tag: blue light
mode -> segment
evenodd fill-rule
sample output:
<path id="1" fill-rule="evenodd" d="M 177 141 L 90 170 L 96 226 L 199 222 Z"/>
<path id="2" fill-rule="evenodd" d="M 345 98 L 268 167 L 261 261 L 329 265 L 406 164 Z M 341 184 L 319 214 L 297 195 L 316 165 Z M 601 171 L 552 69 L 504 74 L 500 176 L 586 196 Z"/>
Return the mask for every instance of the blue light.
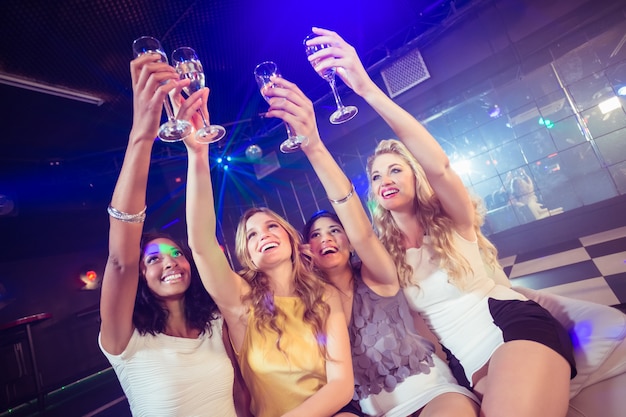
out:
<path id="1" fill-rule="evenodd" d="M 216 160 L 218 164 L 221 164 L 223 161 L 224 160 L 220 157 L 219 156 Z"/>
<path id="2" fill-rule="evenodd" d="M 620 96 L 626 96 L 626 85 L 625 85 L 618 88 L 617 93 Z"/>

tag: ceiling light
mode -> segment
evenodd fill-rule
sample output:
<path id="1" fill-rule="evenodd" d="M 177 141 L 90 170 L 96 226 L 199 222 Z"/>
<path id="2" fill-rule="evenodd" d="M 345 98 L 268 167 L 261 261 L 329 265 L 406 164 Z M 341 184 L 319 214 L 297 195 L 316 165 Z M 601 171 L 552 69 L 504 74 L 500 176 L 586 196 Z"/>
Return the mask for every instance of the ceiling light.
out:
<path id="1" fill-rule="evenodd" d="M 3 73 L 0 73 L 0 83 L 37 92 L 75 100 L 99 106 L 104 103 L 104 99 L 85 93 L 61 87 L 45 84 Z"/>

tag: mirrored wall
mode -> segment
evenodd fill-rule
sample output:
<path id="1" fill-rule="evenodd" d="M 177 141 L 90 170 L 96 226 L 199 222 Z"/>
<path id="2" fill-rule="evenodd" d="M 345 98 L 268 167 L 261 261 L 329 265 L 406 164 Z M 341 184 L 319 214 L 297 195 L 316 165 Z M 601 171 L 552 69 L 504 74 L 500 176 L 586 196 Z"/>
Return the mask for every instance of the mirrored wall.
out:
<path id="1" fill-rule="evenodd" d="M 626 30 L 622 27 L 616 27 L 591 39 L 580 46 L 527 74 L 512 74 L 512 80 L 496 86 L 494 81 L 485 83 L 490 87 L 472 97 L 464 97 L 446 108 L 417 115 L 441 143 L 467 187 L 483 200 L 487 211 L 484 231 L 487 235 L 626 193 L 626 72 Z"/>

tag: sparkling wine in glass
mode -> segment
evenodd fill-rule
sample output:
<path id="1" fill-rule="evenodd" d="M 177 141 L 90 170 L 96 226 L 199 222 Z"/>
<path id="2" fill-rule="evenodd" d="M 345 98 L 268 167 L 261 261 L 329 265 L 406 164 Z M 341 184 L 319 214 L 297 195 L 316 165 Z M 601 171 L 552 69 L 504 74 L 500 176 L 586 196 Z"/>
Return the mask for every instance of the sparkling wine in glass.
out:
<path id="1" fill-rule="evenodd" d="M 344 106 L 339 96 L 336 84 L 336 70 L 334 67 L 324 70 L 320 76 L 328 82 L 331 88 L 336 104 L 336 110 L 330 115 L 330 122 L 333 124 L 340 124 L 351 120 L 358 112 L 358 108 L 355 106 Z M 307 56 L 309 56 L 318 51 L 331 46 L 329 44 L 307 45 L 307 41 L 318 36 L 320 36 L 312 32 L 305 38 L 303 42 Z M 311 62 L 313 67 L 317 64 L 317 60 Z"/>
<path id="2" fill-rule="evenodd" d="M 175 67 L 180 76 L 181 80 L 186 79 L 190 80 L 189 86 L 183 89 L 188 96 L 205 87 L 205 76 L 202 65 L 195 51 L 189 47 L 182 47 L 173 51 L 172 56 L 172 60 Z M 219 125 L 209 125 L 202 111 L 198 110 L 202 117 L 203 127 L 196 132 L 195 138 L 198 143 L 212 143 L 222 139 L 225 135 L 226 131 L 224 127 Z"/>
<path id="3" fill-rule="evenodd" d="M 268 88 L 272 88 L 276 85 L 269 79 L 273 76 L 281 77 L 281 74 L 276 63 L 269 61 L 264 61 L 255 67 L 254 74 L 261 93 L 265 100 L 269 103 L 269 97 L 266 96 L 265 92 Z M 282 142 L 279 149 L 284 153 L 291 153 L 299 150 L 306 139 L 304 136 L 295 134 L 293 129 L 289 124 L 285 122 L 286 129 L 288 135 L 287 139 Z"/>
<path id="4" fill-rule="evenodd" d="M 176 119 L 168 96 L 164 100 L 164 106 L 168 120 L 159 127 L 158 136 L 162 141 L 169 142 L 174 142 L 182 140 L 190 134 L 192 130 L 192 126 L 190 122 L 183 120 Z M 135 40 L 132 45 L 135 58 L 149 53 L 160 55 L 161 62 L 168 63 L 167 57 L 159 41 L 155 38 L 148 36 L 144 36 Z"/>

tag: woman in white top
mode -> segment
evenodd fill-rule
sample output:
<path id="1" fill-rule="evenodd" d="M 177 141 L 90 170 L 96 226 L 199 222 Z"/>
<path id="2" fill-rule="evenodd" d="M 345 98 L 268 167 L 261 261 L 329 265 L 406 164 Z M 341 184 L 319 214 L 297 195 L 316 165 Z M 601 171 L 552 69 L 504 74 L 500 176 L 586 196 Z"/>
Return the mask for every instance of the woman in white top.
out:
<path id="1" fill-rule="evenodd" d="M 563 327 L 543 308 L 511 289 L 507 282 L 497 283 L 487 275 L 487 270 L 496 268 L 496 250 L 478 230 L 481 220 L 474 202 L 437 141 L 417 120 L 388 97 L 367 74 L 353 47 L 332 31 L 314 28 L 314 32 L 320 35 L 308 43 L 331 44 L 308 58 L 319 72 L 335 67 L 338 75 L 384 119 L 400 140 L 383 140 L 367 163 L 374 224 L 381 240 L 393 257 L 400 276 L 400 281 L 412 309 L 421 315 L 449 354 L 449 363 L 458 382 L 470 388 L 482 399 L 481 416 L 565 416 L 568 404 L 569 381 L 576 373 L 571 342 Z"/>
<path id="2" fill-rule="evenodd" d="M 151 150 L 158 130 L 164 97 L 175 88 L 178 94 L 186 81 L 178 81 L 179 76 L 173 68 L 160 61 L 160 56 L 147 54 L 134 59 L 130 65 L 133 87 L 134 119 L 124 160 L 108 211 L 110 215 L 109 252 L 102 285 L 100 309 L 101 319 L 99 342 L 101 349 L 114 368 L 134 416 L 236 416 L 233 398 L 233 368 L 222 339 L 222 320 L 215 304 L 204 289 L 182 245 L 163 235 L 142 235 L 146 210 L 145 201 Z M 181 109 L 180 117 L 190 118 L 202 104 L 202 100 L 188 100 Z"/>

